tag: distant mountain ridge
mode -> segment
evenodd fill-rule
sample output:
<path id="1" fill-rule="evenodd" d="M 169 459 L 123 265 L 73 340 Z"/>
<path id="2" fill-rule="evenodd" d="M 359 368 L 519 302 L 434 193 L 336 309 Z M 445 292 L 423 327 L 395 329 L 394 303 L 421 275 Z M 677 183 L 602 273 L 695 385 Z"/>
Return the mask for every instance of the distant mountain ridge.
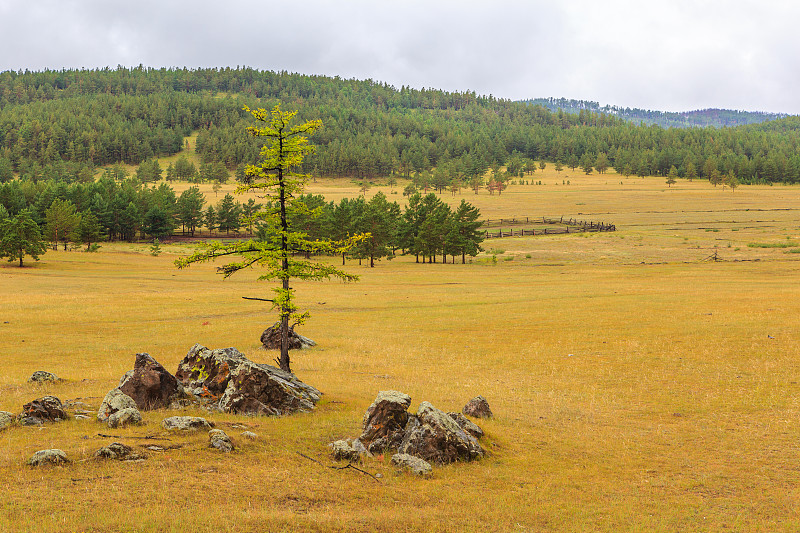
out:
<path id="1" fill-rule="evenodd" d="M 539 105 L 553 112 L 561 111 L 573 114 L 579 114 L 585 112 L 603 113 L 615 116 L 632 123 L 649 125 L 654 124 L 665 128 L 670 127 L 682 128 L 701 127 L 732 127 L 752 124 L 756 124 L 788 117 L 790 114 L 780 113 L 756 112 L 720 109 L 706 109 L 682 112 L 672 112 L 656 111 L 608 105 L 602 106 L 597 102 L 591 101 L 551 97 L 522 100 L 529 105 Z"/>

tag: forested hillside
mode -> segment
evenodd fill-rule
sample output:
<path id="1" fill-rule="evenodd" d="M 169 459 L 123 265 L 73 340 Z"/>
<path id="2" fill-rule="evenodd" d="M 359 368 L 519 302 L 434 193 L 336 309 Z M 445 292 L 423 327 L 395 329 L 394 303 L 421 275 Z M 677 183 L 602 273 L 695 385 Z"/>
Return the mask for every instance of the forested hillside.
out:
<path id="1" fill-rule="evenodd" d="M 665 129 L 655 126 L 636 126 L 617 117 L 589 110 L 574 114 L 468 93 L 397 88 L 371 80 L 352 80 L 247 69 L 157 69 L 120 67 L 116 69 L 0 73 L 0 182 L 17 175 L 34 180 L 90 181 L 98 166 L 121 162 L 137 165 L 154 157 L 177 153 L 185 136 L 198 130 L 196 149 L 205 163 L 218 163 L 233 171 L 240 164 L 255 160 L 259 145 L 242 132 L 250 121 L 242 105 L 267 107 L 282 101 L 285 109 L 299 109 L 301 119 L 322 119 L 324 127 L 312 140 L 319 149 L 305 160 L 305 169 L 322 176 L 367 177 L 440 173 L 441 179 L 462 183 L 481 179 L 487 169 L 507 165 L 514 175 L 536 160 L 548 160 L 589 172 L 613 167 L 626 175 L 668 175 L 691 178 L 734 177 L 743 183 L 800 181 L 798 118 L 791 117 L 762 124 L 730 128 Z"/>
<path id="2" fill-rule="evenodd" d="M 530 105 L 539 105 L 553 112 L 563 111 L 568 113 L 579 114 L 581 110 L 612 115 L 636 124 L 657 125 L 665 128 L 674 127 L 682 128 L 693 127 L 732 127 L 744 125 L 761 123 L 787 117 L 787 114 L 745 111 L 722 109 L 708 109 L 680 112 L 666 112 L 608 105 L 600 106 L 599 102 L 552 97 L 523 100 Z"/>

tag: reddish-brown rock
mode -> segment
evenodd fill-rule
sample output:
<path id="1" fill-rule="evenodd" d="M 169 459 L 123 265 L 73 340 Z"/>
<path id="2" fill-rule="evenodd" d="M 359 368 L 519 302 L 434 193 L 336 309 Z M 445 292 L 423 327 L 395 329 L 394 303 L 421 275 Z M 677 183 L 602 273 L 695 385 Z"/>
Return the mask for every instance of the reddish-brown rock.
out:
<path id="1" fill-rule="evenodd" d="M 134 369 L 125 374 L 121 380 L 118 388 L 125 394 L 133 399 L 140 410 L 149 410 L 168 407 L 172 401 L 182 393 L 182 389 L 175 377 L 147 353 L 138 353 L 135 360 Z"/>

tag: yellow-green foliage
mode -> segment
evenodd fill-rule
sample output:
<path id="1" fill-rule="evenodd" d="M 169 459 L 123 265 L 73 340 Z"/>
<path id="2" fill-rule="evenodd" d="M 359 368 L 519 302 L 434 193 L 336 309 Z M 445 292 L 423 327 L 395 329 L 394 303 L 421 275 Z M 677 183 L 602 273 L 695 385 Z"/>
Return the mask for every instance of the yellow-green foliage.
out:
<path id="1" fill-rule="evenodd" d="M 190 410 L 187 414 L 209 417 L 231 436 L 238 449 L 228 456 L 209 449 L 207 434 L 165 435 L 159 421 L 177 411 L 144 412 L 146 426 L 111 430 L 93 421 L 72 420 L 40 429 L 16 427 L 0 432 L 0 473 L 5 481 L 0 504 L 0 531 L 104 531 L 795 531 L 800 527 L 798 475 L 800 353 L 800 263 L 783 249 L 749 248 L 748 244 L 799 240 L 800 190 L 792 187 L 741 187 L 734 193 L 682 181 L 662 193 L 662 179 L 571 176 L 571 187 L 551 187 L 556 172 L 536 173 L 547 186 L 511 186 L 499 196 L 461 194 L 491 216 L 562 215 L 616 223 L 617 233 L 513 238 L 487 244 L 515 261 L 421 265 L 406 257 L 371 269 L 350 261 L 348 268 L 362 277 L 358 284 L 298 282 L 297 301 L 314 315 L 301 332 L 318 342 L 318 348 L 293 352 L 294 372 L 325 393 L 315 413 L 279 418 L 252 418 Z M 105 244 L 99 253 L 51 251 L 29 269 L 0 265 L 0 337 L 3 349 L 0 409 L 19 413 L 22 404 L 48 393 L 96 406 L 133 364 L 135 352 L 147 351 L 172 371 L 194 342 L 213 348 L 234 346 L 258 362 L 270 362 L 275 353 L 259 350 L 259 335 L 272 321 L 264 304 L 240 298 L 267 295 L 270 286 L 257 283 L 258 270 L 222 281 L 211 265 L 177 271 L 171 261 L 190 250 L 164 244 L 162 256 L 150 257 L 145 246 Z M 458 410 L 477 393 L 487 397 L 497 418 L 482 423 L 490 456 L 481 462 L 436 468 L 431 480 L 394 472 L 387 456 L 367 460 L 360 468 L 382 476 L 380 483 L 351 469 L 334 471 L 299 456 L 298 451 L 329 465 L 327 443 L 359 434 L 362 414 L 380 389 L 402 390 L 412 396 L 412 410 L 424 399 L 445 410 Z M 151 442 L 128 438 L 150 434 L 171 439 L 153 443 L 176 446 L 135 464 L 92 460 L 93 451 L 117 439 L 137 446 Z M 61 447 L 75 462 L 67 467 L 34 470 L 23 465 L 34 451 Z M 309 191 L 336 197 L 359 194 L 355 187 L 320 181 Z M 25 382 L 38 369 L 52 371 L 67 381 L 39 386 Z M 240 438 L 241 426 L 261 435 L 255 442 Z M 719 262 L 705 261 L 719 244 Z"/>

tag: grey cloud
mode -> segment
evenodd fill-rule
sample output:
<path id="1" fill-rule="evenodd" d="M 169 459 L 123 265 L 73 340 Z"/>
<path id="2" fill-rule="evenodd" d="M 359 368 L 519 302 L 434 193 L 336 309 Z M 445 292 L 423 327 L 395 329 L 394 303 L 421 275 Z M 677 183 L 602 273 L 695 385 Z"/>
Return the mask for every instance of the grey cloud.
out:
<path id="1" fill-rule="evenodd" d="M 637 0 L 497 1 L 408 0 L 379 2 L 311 0 L 300 3 L 249 0 L 173 2 L 147 0 L 128 2 L 101 0 L 1 0 L 0 7 L 0 69 L 87 68 L 122 65 L 194 67 L 248 65 L 256 68 L 373 79 L 399 85 L 473 91 L 514 99 L 542 96 L 563 96 L 652 109 L 675 110 L 715 107 L 800 112 L 792 92 L 798 81 L 797 36 L 793 28 L 800 6 L 774 0 L 715 2 L 692 0 L 642 2 Z"/>

